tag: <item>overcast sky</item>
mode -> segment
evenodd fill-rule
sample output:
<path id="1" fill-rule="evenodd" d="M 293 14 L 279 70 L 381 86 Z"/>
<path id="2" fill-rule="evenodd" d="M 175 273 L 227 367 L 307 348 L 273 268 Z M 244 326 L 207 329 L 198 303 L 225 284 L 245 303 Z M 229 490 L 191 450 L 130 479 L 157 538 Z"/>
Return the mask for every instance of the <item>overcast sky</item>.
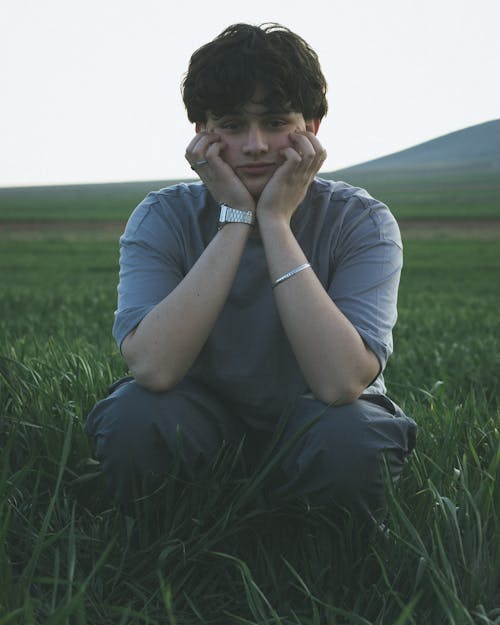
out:
<path id="1" fill-rule="evenodd" d="M 194 131 L 185 116 L 179 86 L 192 52 L 234 22 L 281 22 L 305 38 L 318 53 L 329 85 L 330 110 L 320 129 L 320 137 L 328 152 L 325 171 L 369 160 L 422 142 L 451 131 L 500 117 L 500 0 L 285 0 L 209 0 L 205 1 L 135 0 L 0 0 L 0 186 L 159 179 L 193 176 L 182 154 Z"/>

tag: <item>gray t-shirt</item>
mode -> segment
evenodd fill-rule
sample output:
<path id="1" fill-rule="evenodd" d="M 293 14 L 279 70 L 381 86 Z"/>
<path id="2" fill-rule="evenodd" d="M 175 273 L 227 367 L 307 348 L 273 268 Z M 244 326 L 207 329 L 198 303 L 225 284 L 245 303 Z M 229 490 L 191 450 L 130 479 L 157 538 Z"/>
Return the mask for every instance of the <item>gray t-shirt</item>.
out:
<path id="1" fill-rule="evenodd" d="M 402 261 L 402 243 L 397 223 L 387 207 L 363 190 L 344 183 L 315 178 L 291 221 L 292 230 L 317 276 L 334 302 L 354 326 L 377 357 L 383 370 L 392 349 L 392 330 L 397 318 L 396 304 Z M 229 401 L 235 401 L 258 420 L 282 410 L 298 396 L 309 392 L 281 324 L 274 301 L 262 243 L 258 236 L 250 236 L 227 301 L 205 345 L 187 375 L 218 392 Z M 151 309 L 170 293 L 188 272 L 217 232 L 218 207 L 202 183 L 176 185 L 149 194 L 131 215 L 120 241 L 120 278 L 113 334 L 118 344 L 134 329 Z M 365 392 L 386 393 L 381 373 Z"/>

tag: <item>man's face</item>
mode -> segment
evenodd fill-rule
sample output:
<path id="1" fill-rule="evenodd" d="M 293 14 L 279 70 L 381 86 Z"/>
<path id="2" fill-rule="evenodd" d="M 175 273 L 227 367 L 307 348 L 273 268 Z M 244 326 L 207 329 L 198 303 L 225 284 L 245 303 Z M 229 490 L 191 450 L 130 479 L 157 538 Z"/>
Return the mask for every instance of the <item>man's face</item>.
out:
<path id="1" fill-rule="evenodd" d="M 238 112 L 220 117 L 207 113 L 207 123 L 197 128 L 219 134 L 224 142 L 225 147 L 220 156 L 235 172 L 256 201 L 279 165 L 285 160 L 279 153 L 283 148 L 292 146 L 289 136 L 292 132 L 309 130 L 316 133 L 317 127 L 315 122 L 306 123 L 302 113 L 271 111 L 263 102 L 263 93 L 258 89 L 253 98 Z"/>

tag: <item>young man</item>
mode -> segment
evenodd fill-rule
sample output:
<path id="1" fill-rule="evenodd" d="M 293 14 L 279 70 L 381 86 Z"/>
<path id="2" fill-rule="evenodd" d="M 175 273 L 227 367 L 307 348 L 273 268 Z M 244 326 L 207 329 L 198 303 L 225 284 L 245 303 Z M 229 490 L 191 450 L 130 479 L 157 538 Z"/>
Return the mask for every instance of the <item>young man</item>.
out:
<path id="1" fill-rule="evenodd" d="M 224 442 L 238 442 L 245 434 L 255 454 L 263 451 L 284 414 L 287 422 L 277 450 L 288 444 L 283 460 L 266 485 L 266 496 L 271 503 L 305 495 L 313 503 L 349 506 L 375 514 L 384 504 L 382 465 L 384 455 L 395 480 L 415 442 L 416 425 L 386 396 L 382 372 L 390 354 L 402 257 L 399 229 L 388 208 L 360 189 L 315 177 L 326 157 L 316 133 L 327 110 L 326 85 L 316 54 L 303 39 L 280 25 L 255 26 L 236 24 L 193 54 L 183 85 L 183 96 L 189 119 L 196 125 L 196 135 L 187 147 L 186 157 L 202 182 L 173 186 L 148 195 L 132 214 L 122 238 L 118 307 L 113 332 L 133 376 L 116 384 L 110 396 L 97 404 L 87 419 L 86 431 L 96 439 L 96 451 L 116 502 L 130 503 L 133 485 L 152 475 L 167 476 L 177 457 L 180 432 L 184 461 L 192 473 L 208 464 Z M 288 443 L 302 428 L 306 429 L 293 446 Z"/>

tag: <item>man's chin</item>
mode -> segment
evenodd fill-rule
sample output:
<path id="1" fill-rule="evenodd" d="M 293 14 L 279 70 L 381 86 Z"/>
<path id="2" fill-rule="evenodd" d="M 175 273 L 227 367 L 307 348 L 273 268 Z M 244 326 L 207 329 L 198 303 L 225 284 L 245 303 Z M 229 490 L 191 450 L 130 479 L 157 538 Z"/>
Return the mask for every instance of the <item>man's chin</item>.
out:
<path id="1" fill-rule="evenodd" d="M 246 180 L 244 183 L 246 188 L 254 200 L 258 200 L 261 194 L 267 183 L 267 180 L 265 183 L 254 181 L 250 181 Z"/>
<path id="2" fill-rule="evenodd" d="M 257 202 L 259 199 L 262 193 L 263 188 L 260 189 L 248 189 L 249 192 L 253 199 Z"/>

